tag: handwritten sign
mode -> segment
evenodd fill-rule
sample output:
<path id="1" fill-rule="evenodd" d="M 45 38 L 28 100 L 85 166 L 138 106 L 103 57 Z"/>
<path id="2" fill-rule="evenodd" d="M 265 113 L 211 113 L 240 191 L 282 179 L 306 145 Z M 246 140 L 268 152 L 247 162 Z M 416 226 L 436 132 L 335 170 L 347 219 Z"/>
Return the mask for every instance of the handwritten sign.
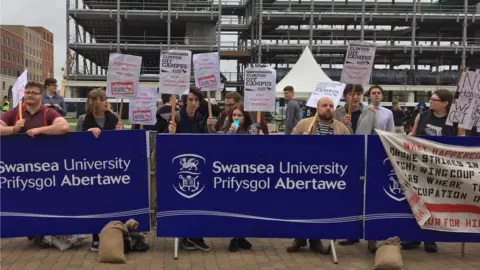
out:
<path id="1" fill-rule="evenodd" d="M 142 57 L 130 55 L 114 53 L 110 53 L 109 63 L 107 77 L 107 84 L 106 91 L 107 97 L 124 98 L 130 98 L 135 97 L 136 91 L 139 87 L 139 83 L 141 67 L 142 63 Z"/>
<path id="2" fill-rule="evenodd" d="M 316 108 L 319 100 L 325 97 L 330 98 L 333 102 L 335 108 L 339 103 L 344 91 L 345 87 L 345 83 L 335 82 L 326 82 L 324 83 L 318 83 L 315 91 L 311 94 L 307 104 L 308 107 Z"/>
<path id="3" fill-rule="evenodd" d="M 244 83 L 245 91 L 245 111 L 275 111 L 275 102 L 276 80 L 276 72 L 273 68 L 269 67 L 250 67 L 245 70 L 245 85 Z"/>
<path id="4" fill-rule="evenodd" d="M 348 46 L 345 59 L 340 81 L 346 84 L 369 84 L 375 57 L 376 46 L 374 43 L 360 42 L 351 42 Z"/>
<path id="5" fill-rule="evenodd" d="M 480 147 L 469 147 L 443 144 L 437 143 L 421 138 L 385 132 L 377 129 L 376 131 L 379 135 L 397 176 L 399 182 L 402 186 L 405 196 L 420 227 L 431 230 L 457 232 L 480 233 Z"/>
<path id="6" fill-rule="evenodd" d="M 130 102 L 129 107 L 129 121 L 134 124 L 149 125 L 154 125 L 156 122 L 157 98 L 157 88 L 149 87 L 140 87 L 138 92 L 134 99 Z"/>
<path id="7" fill-rule="evenodd" d="M 458 123 L 459 127 L 469 130 L 476 126 L 478 131 L 480 128 L 480 69 L 475 70 L 469 70 L 462 72 L 462 73 L 457 90 L 456 97 L 450 109 L 446 124 L 451 126 L 455 123 Z"/>
<path id="8" fill-rule="evenodd" d="M 221 90 L 220 79 L 220 61 L 218 53 L 214 52 L 215 53 L 205 53 L 197 54 L 193 55 L 193 61 L 195 81 L 195 85 L 203 91 L 214 91 Z"/>
<path id="9" fill-rule="evenodd" d="M 170 51 L 162 52 L 160 59 L 160 93 L 171 94 L 179 95 L 188 94 L 190 88 L 191 70 L 191 66 L 192 56 L 191 51 L 185 50 L 168 50 Z"/>

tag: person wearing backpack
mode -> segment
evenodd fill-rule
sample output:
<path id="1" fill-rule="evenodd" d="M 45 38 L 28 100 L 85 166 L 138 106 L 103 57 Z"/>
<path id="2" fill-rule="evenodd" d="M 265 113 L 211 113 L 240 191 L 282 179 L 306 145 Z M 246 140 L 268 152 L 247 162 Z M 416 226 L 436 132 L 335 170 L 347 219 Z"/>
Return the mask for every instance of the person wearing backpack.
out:
<path id="1" fill-rule="evenodd" d="M 42 106 L 42 96 L 43 84 L 31 81 L 25 85 L 24 102 L 20 108 L 18 106 L 9 110 L 2 114 L 0 122 L 0 135 L 5 136 L 20 133 L 25 133 L 30 136 L 34 137 L 41 134 L 46 135 L 60 135 L 68 133 L 70 129 L 67 121 L 56 111 Z M 44 236 L 29 236 L 28 239 L 33 240 L 38 245 L 42 247 L 49 247 L 49 244 L 44 241 Z M 20 120 L 20 109 L 22 113 L 22 117 Z"/>
<path id="2" fill-rule="evenodd" d="M 2 114 L 0 122 L 0 135 L 5 136 L 20 133 L 25 133 L 30 136 L 34 137 L 41 134 L 46 135 L 61 135 L 69 132 L 70 130 L 68 122 L 56 111 L 42 106 L 42 101 L 43 85 L 37 82 L 29 81 L 25 87 L 24 102 L 21 107 L 22 115 L 22 119 L 20 119 L 20 111 L 19 105 Z"/>

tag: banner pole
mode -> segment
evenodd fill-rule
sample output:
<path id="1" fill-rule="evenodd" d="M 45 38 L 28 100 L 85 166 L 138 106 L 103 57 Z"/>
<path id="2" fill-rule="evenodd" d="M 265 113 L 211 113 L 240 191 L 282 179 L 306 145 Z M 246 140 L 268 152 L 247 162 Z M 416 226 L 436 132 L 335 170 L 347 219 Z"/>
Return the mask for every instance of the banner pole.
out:
<path id="1" fill-rule="evenodd" d="M 462 242 L 461 245 L 461 257 L 464 258 L 465 256 L 465 242 Z"/>
<path id="2" fill-rule="evenodd" d="M 258 124 L 259 123 L 261 122 L 261 112 L 259 111 L 257 111 L 257 117 L 256 115 L 257 120 L 256 118 Z"/>
<path id="3" fill-rule="evenodd" d="M 209 118 L 212 118 L 212 108 L 211 97 L 210 92 L 207 92 L 208 96 L 208 108 Z"/>
<path id="4" fill-rule="evenodd" d="M 332 256 L 333 258 L 334 264 L 338 264 L 338 260 L 337 256 L 336 251 L 334 240 L 330 240 L 330 244 L 332 252 Z"/>
<path id="5" fill-rule="evenodd" d="M 170 99 L 171 107 L 171 112 L 172 114 L 171 119 L 172 119 L 171 121 L 175 123 L 175 119 L 176 103 L 176 95 L 172 94 Z"/>
<path id="6" fill-rule="evenodd" d="M 349 103 L 347 114 L 351 115 L 352 113 L 352 102 L 354 97 L 355 91 L 355 84 L 353 84 L 352 90 L 352 94 L 351 101 Z"/>
<path id="7" fill-rule="evenodd" d="M 174 259 L 177 260 L 178 258 L 179 242 L 179 238 L 175 238 L 174 241 Z"/>
<path id="8" fill-rule="evenodd" d="M 122 98 L 120 102 L 119 114 L 118 117 L 119 115 L 118 120 L 119 122 L 117 123 L 122 123 L 122 119 L 123 107 L 124 99 Z"/>
<path id="9" fill-rule="evenodd" d="M 23 105 L 21 100 L 20 99 L 18 106 L 19 110 L 18 108 L 19 112 L 19 120 L 22 120 L 23 118 L 23 107 L 22 109 Z"/>

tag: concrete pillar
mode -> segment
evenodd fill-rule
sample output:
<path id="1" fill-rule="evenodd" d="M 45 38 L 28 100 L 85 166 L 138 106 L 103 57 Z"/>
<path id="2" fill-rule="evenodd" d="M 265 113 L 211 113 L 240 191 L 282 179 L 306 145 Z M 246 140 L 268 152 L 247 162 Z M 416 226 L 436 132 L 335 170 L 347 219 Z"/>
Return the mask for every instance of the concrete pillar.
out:
<path id="1" fill-rule="evenodd" d="M 415 92 L 413 91 L 409 91 L 408 94 L 407 98 L 407 102 L 415 102 Z"/>

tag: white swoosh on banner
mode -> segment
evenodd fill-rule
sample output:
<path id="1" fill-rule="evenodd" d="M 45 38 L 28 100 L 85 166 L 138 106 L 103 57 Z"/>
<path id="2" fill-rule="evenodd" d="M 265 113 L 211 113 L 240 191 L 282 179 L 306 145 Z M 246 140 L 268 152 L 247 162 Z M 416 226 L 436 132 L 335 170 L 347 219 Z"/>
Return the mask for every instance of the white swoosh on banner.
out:
<path id="1" fill-rule="evenodd" d="M 179 210 L 177 211 L 167 211 L 157 212 L 157 218 L 165 218 L 165 217 L 194 215 L 201 216 L 217 216 L 238 218 L 249 219 L 261 220 L 272 221 L 287 222 L 296 223 L 314 223 L 318 224 L 339 223 L 357 222 L 361 220 L 359 216 L 352 216 L 332 218 L 322 219 L 285 219 L 265 217 L 233 213 L 213 211 L 193 210 Z"/>
<path id="2" fill-rule="evenodd" d="M 372 220 L 391 219 L 414 219 L 414 215 L 413 214 L 401 213 L 380 213 L 378 214 L 373 214 L 367 215 L 365 216 L 365 220 Z"/>
<path id="3" fill-rule="evenodd" d="M 7 212 L 0 212 L 0 217 L 25 217 L 48 218 L 57 218 L 80 219 L 85 219 L 108 218 L 125 217 L 132 216 L 141 215 L 149 213 L 149 208 L 144 208 L 140 209 L 132 210 L 129 211 L 109 213 L 89 215 L 53 215 L 47 214 L 29 213 Z"/>

